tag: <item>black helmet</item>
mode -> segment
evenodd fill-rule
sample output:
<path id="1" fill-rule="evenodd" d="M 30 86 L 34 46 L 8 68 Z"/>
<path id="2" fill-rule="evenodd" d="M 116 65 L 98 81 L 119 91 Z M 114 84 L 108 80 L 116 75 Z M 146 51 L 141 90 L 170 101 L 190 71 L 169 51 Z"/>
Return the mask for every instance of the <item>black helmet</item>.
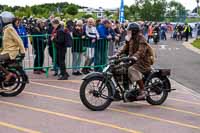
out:
<path id="1" fill-rule="evenodd" d="M 135 23 L 130 23 L 127 28 L 127 30 L 132 31 L 134 31 L 136 33 L 137 31 L 137 34 L 140 30 L 140 28 L 139 24 L 134 22 Z"/>

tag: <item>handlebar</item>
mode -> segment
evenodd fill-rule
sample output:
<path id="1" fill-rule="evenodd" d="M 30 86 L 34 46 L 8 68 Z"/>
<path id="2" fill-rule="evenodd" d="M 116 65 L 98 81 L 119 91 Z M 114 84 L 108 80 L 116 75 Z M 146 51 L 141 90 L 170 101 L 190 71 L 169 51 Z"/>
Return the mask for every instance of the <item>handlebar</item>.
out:
<path id="1" fill-rule="evenodd" d="M 110 56 L 112 57 L 108 57 L 109 61 L 114 60 L 116 60 L 120 58 L 117 56 Z"/>

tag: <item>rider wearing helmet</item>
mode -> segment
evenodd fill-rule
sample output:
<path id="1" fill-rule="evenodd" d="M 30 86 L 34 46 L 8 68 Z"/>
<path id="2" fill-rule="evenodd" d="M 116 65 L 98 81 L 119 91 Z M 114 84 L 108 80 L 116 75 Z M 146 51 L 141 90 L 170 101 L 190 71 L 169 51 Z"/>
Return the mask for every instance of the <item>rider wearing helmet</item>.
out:
<path id="1" fill-rule="evenodd" d="M 0 14 L 0 24 L 2 27 L 0 28 L 3 28 L 3 49 L 1 53 L 0 54 L 0 61 L 13 60 L 14 60 L 19 53 L 19 52 L 23 55 L 25 55 L 25 49 L 23 45 L 23 43 L 21 39 L 14 28 L 12 24 L 13 21 L 15 17 L 11 12 L 10 12 L 5 11 Z M 0 71 L 2 71 L 6 74 L 5 81 L 9 81 L 14 74 L 11 73 L 2 66 L 0 64 Z"/>
<path id="2" fill-rule="evenodd" d="M 130 38 L 126 43 L 122 50 L 117 55 L 126 54 L 130 57 L 131 57 L 136 61 L 133 65 L 129 67 L 128 72 L 129 79 L 130 79 L 132 83 L 137 82 L 140 88 L 140 96 L 137 97 L 138 100 L 144 99 L 146 95 L 146 94 L 144 90 L 144 84 L 142 78 L 143 80 L 143 73 L 145 73 L 151 71 L 151 66 L 153 63 L 153 51 L 149 44 L 147 43 L 145 38 L 140 32 L 140 26 L 136 23 L 130 23 L 127 29 L 129 38 Z"/>

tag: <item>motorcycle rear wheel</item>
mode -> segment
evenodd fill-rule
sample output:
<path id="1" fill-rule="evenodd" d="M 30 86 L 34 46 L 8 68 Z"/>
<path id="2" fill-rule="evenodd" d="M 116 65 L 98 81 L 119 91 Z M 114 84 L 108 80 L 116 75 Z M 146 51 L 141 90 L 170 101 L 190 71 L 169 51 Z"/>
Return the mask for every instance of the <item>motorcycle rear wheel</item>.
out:
<path id="1" fill-rule="evenodd" d="M 148 89 L 148 95 L 146 99 L 147 102 L 152 105 L 159 105 L 163 104 L 166 100 L 168 96 L 168 92 L 166 88 L 164 87 L 166 87 L 163 83 L 162 85 L 162 80 L 161 80 L 159 75 L 157 74 L 153 74 L 155 75 L 152 75 L 149 81 L 145 83 L 145 86 L 149 86 L 155 84 L 159 84 L 153 88 L 150 89 L 150 92 Z M 153 96 L 149 93 L 153 93 L 151 92 L 155 93 L 155 96 L 160 96 L 160 98 L 156 99 L 157 100 L 153 99 Z"/>
<path id="2" fill-rule="evenodd" d="M 14 70 L 8 70 L 11 72 L 15 74 L 16 76 L 16 78 L 14 82 L 13 83 L 9 83 L 8 81 L 8 83 L 2 82 L 0 83 L 0 87 L 5 90 L 6 90 L 8 91 L 2 92 L 0 94 L 1 96 L 6 97 L 13 97 L 19 95 L 24 89 L 26 85 L 26 79 L 25 75 L 18 70 L 12 71 Z"/>

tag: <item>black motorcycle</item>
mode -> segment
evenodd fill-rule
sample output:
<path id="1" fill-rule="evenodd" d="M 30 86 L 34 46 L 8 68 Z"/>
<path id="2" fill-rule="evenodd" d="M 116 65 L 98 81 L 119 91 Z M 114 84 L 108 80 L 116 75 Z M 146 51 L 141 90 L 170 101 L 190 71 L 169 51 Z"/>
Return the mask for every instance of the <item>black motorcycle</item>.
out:
<path id="1" fill-rule="evenodd" d="M 131 58 L 127 57 L 113 57 L 109 59 L 109 63 L 104 69 L 102 73 L 96 72 L 91 73 L 87 75 L 87 76 L 83 78 L 83 82 L 80 88 L 80 98 L 82 102 L 85 106 L 91 110 L 96 111 L 100 111 L 105 109 L 114 101 L 118 101 L 122 100 L 125 102 L 130 102 L 137 101 L 137 97 L 140 95 L 139 86 L 135 83 L 131 83 L 128 77 L 128 68 L 136 62 Z M 144 73 L 143 74 L 143 78 L 145 85 L 146 98 L 142 100 L 146 100 L 149 104 L 154 105 L 160 105 L 164 103 L 168 96 L 168 93 L 172 91 L 170 82 L 168 77 L 170 76 L 170 70 L 166 69 L 154 69 L 148 72 Z"/>
<path id="2" fill-rule="evenodd" d="M 19 95 L 24 89 L 27 83 L 29 82 L 28 77 L 23 69 L 22 64 L 22 63 L 24 56 L 18 55 L 15 60 L 9 60 L 0 62 L 0 64 L 10 72 L 14 74 L 13 75 L 12 77 L 9 81 L 5 81 L 5 73 L 1 71 L 0 72 L 0 95 L 6 97 L 11 97 Z"/>

